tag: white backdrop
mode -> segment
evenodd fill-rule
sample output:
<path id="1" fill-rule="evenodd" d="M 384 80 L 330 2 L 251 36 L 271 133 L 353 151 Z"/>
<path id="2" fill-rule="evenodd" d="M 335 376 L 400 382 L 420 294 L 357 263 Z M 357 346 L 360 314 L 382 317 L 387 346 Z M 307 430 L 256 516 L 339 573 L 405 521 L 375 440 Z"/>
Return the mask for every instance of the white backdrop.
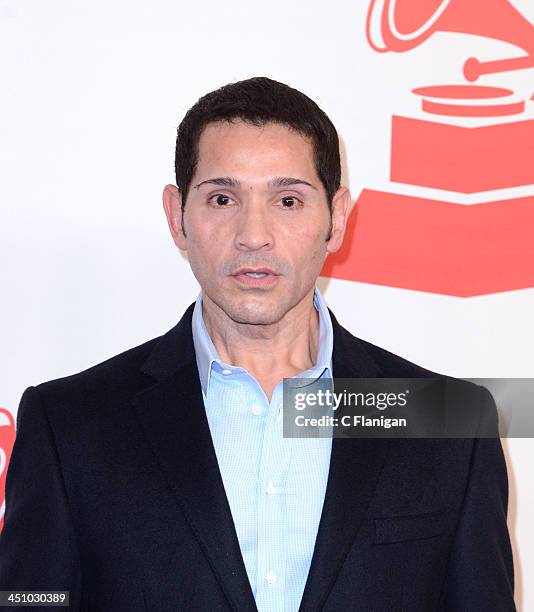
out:
<path id="1" fill-rule="evenodd" d="M 459 34 L 439 33 L 410 53 L 380 55 L 370 50 L 363 34 L 368 0 L 333 0 L 329 2 L 273 0 L 266 4 L 236 0 L 187 3 L 168 0 L 91 0 L 0 0 L 0 288 L 0 404 L 15 413 L 22 391 L 29 385 L 76 372 L 166 331 L 175 324 L 199 290 L 185 258 L 176 249 L 168 233 L 161 203 L 162 187 L 173 178 L 175 130 L 185 111 L 204 93 L 228 82 L 263 74 L 297 87 L 315 99 L 336 124 L 343 142 L 345 179 L 355 198 L 363 187 L 387 188 L 391 113 L 414 113 L 418 101 L 408 92 L 417 85 L 460 81 L 462 60 L 475 52 L 490 60 L 519 52 L 505 43 Z M 534 288 L 466 299 L 345 281 L 320 279 L 320 287 L 339 320 L 355 334 L 433 370 L 461 377 L 534 377 Z M 529 520 L 534 502 L 532 441 L 517 439 L 504 441 L 511 488 L 509 520 L 515 555 L 518 609 L 534 610 L 534 527 Z M 534 71 L 528 70 L 485 80 L 531 94 Z M 534 21 L 534 2 L 514 0 L 513 4 Z"/>

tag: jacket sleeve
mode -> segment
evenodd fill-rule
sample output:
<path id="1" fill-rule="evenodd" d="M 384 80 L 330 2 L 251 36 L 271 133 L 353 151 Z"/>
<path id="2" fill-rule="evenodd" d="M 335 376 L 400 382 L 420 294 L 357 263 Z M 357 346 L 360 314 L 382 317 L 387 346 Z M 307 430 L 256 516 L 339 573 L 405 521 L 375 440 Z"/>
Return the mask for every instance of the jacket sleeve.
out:
<path id="1" fill-rule="evenodd" d="M 482 388 L 481 436 L 488 436 L 488 414 L 493 415 L 493 437 L 480 437 L 474 440 L 469 478 L 449 560 L 447 577 L 442 595 L 443 610 L 468 612 L 472 611 L 501 612 L 515 611 L 513 558 L 507 524 L 508 484 L 506 465 L 501 443 L 497 433 L 497 413 L 493 399 L 487 390 Z"/>
<path id="2" fill-rule="evenodd" d="M 81 564 L 58 455 L 51 426 L 37 388 L 29 387 L 22 396 L 17 417 L 17 433 L 6 478 L 6 503 L 4 527 L 0 536 L 0 590 L 55 590 L 70 591 L 70 610 L 81 609 Z"/>

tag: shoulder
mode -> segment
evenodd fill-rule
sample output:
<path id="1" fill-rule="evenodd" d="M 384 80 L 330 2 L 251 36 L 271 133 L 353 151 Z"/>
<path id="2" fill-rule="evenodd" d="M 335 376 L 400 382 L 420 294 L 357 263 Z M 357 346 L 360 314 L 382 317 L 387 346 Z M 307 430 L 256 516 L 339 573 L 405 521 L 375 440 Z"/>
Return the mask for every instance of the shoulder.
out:
<path id="1" fill-rule="evenodd" d="M 353 372 L 355 376 L 402 378 L 437 377 L 441 375 L 372 343 L 355 336 L 338 322 L 334 314 L 329 310 L 331 318 L 334 338 L 333 349 L 334 363 L 342 364 L 342 371 Z"/>
<path id="2" fill-rule="evenodd" d="M 22 404 L 25 397 L 38 399 L 51 418 L 55 416 L 62 418 L 68 415 L 84 415 L 84 418 L 116 412 L 127 405 L 131 397 L 180 368 L 182 364 L 191 362 L 194 358 L 191 328 L 191 320 L 194 302 L 184 313 L 178 323 L 165 333 L 126 350 L 84 370 L 67 376 L 47 381 L 29 388 L 23 397 Z"/>
<path id="3" fill-rule="evenodd" d="M 146 385 L 147 376 L 142 374 L 141 367 L 156 345 L 161 337 L 159 336 L 115 355 L 82 371 L 35 385 L 35 390 L 46 406 L 58 406 L 67 404 L 72 407 L 78 405 L 87 405 L 89 401 L 102 403 L 108 403 L 115 398 L 132 393 Z"/>
<path id="4" fill-rule="evenodd" d="M 126 350 L 80 372 L 44 382 L 36 386 L 37 391 L 47 399 L 67 401 L 79 399 L 86 404 L 89 399 L 111 403 L 112 400 L 129 395 L 141 390 L 156 379 L 163 378 L 186 362 L 191 361 L 194 357 L 191 329 L 191 321 L 194 303 L 186 310 L 177 324 L 165 333 Z"/>
<path id="5" fill-rule="evenodd" d="M 456 432 L 461 437 L 466 437 L 466 431 L 470 434 L 477 432 L 489 437 L 495 437 L 497 429 L 498 416 L 493 398 L 487 389 L 473 382 L 433 371 L 372 343 L 355 336 L 339 324 L 332 314 L 334 333 L 334 375 L 342 378 L 355 377 L 372 378 L 433 379 L 440 384 L 433 387 L 437 390 L 438 396 L 448 412 L 448 418 L 453 420 L 457 425 Z"/>
<path id="6" fill-rule="evenodd" d="M 359 338 L 358 340 L 362 347 L 378 365 L 384 377 L 410 377 L 419 378 L 434 377 L 438 378 L 444 375 L 425 368 L 403 357 L 393 353 L 381 347 Z"/>

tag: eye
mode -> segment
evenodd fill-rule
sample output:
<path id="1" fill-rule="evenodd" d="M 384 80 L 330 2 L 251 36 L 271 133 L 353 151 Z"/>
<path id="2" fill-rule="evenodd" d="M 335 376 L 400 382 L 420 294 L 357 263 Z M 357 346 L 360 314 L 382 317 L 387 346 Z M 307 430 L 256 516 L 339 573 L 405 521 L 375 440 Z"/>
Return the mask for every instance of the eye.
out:
<path id="1" fill-rule="evenodd" d="M 298 207 L 299 201 L 296 197 L 292 196 L 286 196 L 281 199 L 284 208 L 289 209 Z"/>
<path id="2" fill-rule="evenodd" d="M 209 201 L 215 204 L 217 208 L 218 207 L 222 207 L 221 208 L 226 206 L 231 202 L 231 198 L 229 196 L 222 194 L 215 194 L 209 198 Z"/>

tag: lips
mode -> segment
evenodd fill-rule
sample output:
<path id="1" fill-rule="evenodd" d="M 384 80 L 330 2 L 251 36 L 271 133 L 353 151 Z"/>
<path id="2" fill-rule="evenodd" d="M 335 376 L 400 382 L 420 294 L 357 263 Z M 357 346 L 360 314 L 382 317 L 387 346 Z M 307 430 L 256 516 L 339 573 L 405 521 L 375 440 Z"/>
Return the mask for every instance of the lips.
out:
<path id="1" fill-rule="evenodd" d="M 250 268 L 248 267 L 237 270 L 232 276 L 242 288 L 264 289 L 269 288 L 276 284 L 280 275 L 273 270 L 269 268 L 262 267 L 258 268 Z"/>
<path id="2" fill-rule="evenodd" d="M 235 276 L 246 274 L 263 274 L 267 275 L 278 276 L 276 272 L 271 269 L 267 268 L 241 268 L 232 275 Z"/>

